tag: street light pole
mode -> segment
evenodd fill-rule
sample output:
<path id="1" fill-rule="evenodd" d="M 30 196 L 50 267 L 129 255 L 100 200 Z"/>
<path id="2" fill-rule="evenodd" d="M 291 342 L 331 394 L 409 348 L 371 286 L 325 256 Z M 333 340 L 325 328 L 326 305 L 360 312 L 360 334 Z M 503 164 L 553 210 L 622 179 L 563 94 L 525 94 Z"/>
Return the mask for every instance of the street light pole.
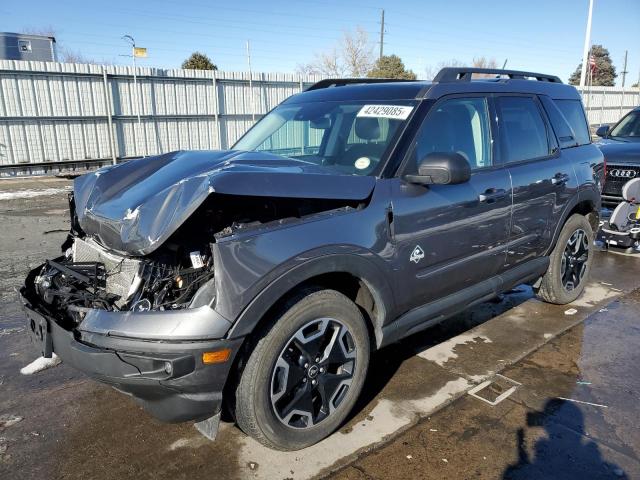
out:
<path id="1" fill-rule="evenodd" d="M 592 16 L 593 6 L 594 0 L 589 0 L 589 7 L 588 14 L 587 25 L 583 50 L 583 55 L 581 72 L 580 81 L 580 86 L 583 87 L 585 86 L 589 51 L 590 49 L 590 40 L 591 32 Z"/>
<path id="2" fill-rule="evenodd" d="M 133 68 L 133 77 L 134 97 L 135 108 L 137 119 L 137 123 L 140 130 L 141 128 L 141 124 L 140 109 L 139 102 L 140 102 L 138 89 L 137 84 L 137 77 L 135 44 L 135 40 L 132 36 L 128 35 L 124 35 L 122 38 L 126 41 L 130 42 L 132 47 L 131 53 Z"/>

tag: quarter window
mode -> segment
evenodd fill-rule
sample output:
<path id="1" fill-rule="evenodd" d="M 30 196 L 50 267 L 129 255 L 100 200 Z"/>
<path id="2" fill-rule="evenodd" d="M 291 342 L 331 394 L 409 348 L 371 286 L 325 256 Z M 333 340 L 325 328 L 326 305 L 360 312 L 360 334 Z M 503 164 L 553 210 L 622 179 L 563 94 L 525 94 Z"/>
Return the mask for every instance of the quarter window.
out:
<path id="1" fill-rule="evenodd" d="M 550 152 L 546 126 L 539 108 L 532 97 L 517 97 L 498 97 L 499 121 L 501 133 L 502 151 L 505 162 L 515 162 L 548 156 Z"/>
<path id="2" fill-rule="evenodd" d="M 583 145 L 591 143 L 590 135 L 582 103 L 580 100 L 555 100 L 555 103 L 558 107 L 571 127 L 575 134 L 578 145 Z"/>
<path id="3" fill-rule="evenodd" d="M 472 98 L 458 98 L 447 100 L 435 106 L 428 114 L 417 135 L 412 157 L 407 165 L 406 173 L 415 173 L 421 160 L 430 153 L 437 152 L 453 152 L 460 153 L 469 163 L 472 169 L 486 167 L 491 165 L 491 142 L 490 123 L 486 98 L 480 97 Z"/>

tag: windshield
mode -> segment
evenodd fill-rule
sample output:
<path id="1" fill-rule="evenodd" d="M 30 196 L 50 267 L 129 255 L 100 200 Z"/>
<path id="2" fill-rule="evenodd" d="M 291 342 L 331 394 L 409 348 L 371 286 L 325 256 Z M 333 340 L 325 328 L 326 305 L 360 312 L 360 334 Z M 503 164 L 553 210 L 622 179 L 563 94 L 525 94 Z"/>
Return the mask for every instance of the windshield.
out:
<path id="1" fill-rule="evenodd" d="M 266 152 L 286 157 L 298 159 L 328 167 L 345 174 L 366 175 L 377 175 L 381 169 L 383 160 L 396 135 L 400 133 L 400 127 L 406 122 L 413 110 L 415 102 L 409 101 L 394 101 L 392 102 L 315 102 L 296 104 L 283 104 L 266 115 L 232 147 L 237 150 Z"/>
<path id="2" fill-rule="evenodd" d="M 630 113 L 621 120 L 612 130 L 610 134 L 611 137 L 628 138 L 636 137 L 635 138 L 640 140 L 640 112 L 636 111 Z"/>

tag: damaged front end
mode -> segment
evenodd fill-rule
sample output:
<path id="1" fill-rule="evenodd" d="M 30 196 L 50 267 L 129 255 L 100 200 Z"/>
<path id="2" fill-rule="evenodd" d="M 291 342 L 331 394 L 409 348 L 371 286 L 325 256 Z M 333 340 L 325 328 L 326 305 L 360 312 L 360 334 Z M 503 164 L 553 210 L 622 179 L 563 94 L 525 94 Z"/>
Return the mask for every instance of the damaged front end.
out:
<path id="1" fill-rule="evenodd" d="M 209 437 L 221 410 L 223 389 L 236 355 L 243 342 L 242 334 L 232 338 L 228 335 L 238 314 L 257 293 L 250 289 L 278 265 L 295 255 L 295 249 L 266 248 L 263 256 L 238 253 L 257 238 L 264 238 L 264 247 L 273 247 L 267 234 L 307 220 L 361 209 L 371 194 L 375 182 L 373 178 L 328 174 L 325 169 L 302 162 L 257 153 L 225 152 L 176 152 L 158 157 L 150 157 L 107 168 L 77 178 L 70 199 L 71 231 L 59 257 L 48 261 L 30 272 L 20 295 L 28 321 L 28 331 L 45 358 L 55 353 L 63 360 L 94 378 L 133 396 L 156 417 L 165 421 L 204 421 Z"/>
<path id="2" fill-rule="evenodd" d="M 70 196 L 72 230 L 62 248 L 64 254 L 30 271 L 20 292 L 21 299 L 28 321 L 28 332 L 43 356 L 50 357 L 54 352 L 64 361 L 94 378 L 131 395 L 157 418 L 166 421 L 207 420 L 211 435 L 211 417 L 216 418 L 220 411 L 224 384 L 241 339 L 229 340 L 223 338 L 232 324 L 214 311 L 215 296 L 213 259 L 210 245 L 204 242 L 192 241 L 179 236 L 166 242 L 151 255 L 135 257 L 112 252 L 84 233 L 78 224 L 73 197 Z M 222 361 L 212 363 L 205 360 L 213 352 L 223 352 Z"/>

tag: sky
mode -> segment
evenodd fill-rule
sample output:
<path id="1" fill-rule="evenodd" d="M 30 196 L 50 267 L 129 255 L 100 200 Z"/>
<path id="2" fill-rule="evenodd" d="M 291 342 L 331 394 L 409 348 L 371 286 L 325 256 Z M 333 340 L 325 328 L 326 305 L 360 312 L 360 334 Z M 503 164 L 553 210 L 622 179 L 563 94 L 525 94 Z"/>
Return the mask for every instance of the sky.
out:
<path id="1" fill-rule="evenodd" d="M 128 63 L 128 45 L 120 38 L 126 34 L 133 35 L 138 46 L 148 48 L 148 58 L 138 60 L 142 67 L 177 68 L 194 51 L 201 51 L 211 57 L 221 71 L 247 71 L 246 41 L 250 42 L 252 71 L 277 72 L 294 72 L 298 65 L 312 62 L 315 53 L 329 50 L 339 42 L 343 33 L 360 27 L 367 31 L 377 56 L 379 45 L 381 8 L 385 10 L 384 54 L 398 54 L 420 78 L 426 78 L 428 69 L 453 59 L 469 64 L 476 57 L 494 58 L 500 66 L 507 60 L 507 68 L 559 75 L 565 82 L 581 61 L 589 0 L 495 0 L 491 1 L 471 0 L 342 0 L 251 0 L 234 2 L 214 0 L 112 0 L 100 2 L 88 0 L 31 0 L 26 4 L 22 2 L 0 2 L 0 31 L 53 30 L 60 45 L 94 60 L 120 64 Z M 619 74 L 622 69 L 624 54 L 628 49 L 627 86 L 638 81 L 640 73 L 640 0 L 595 0 L 591 42 L 607 47 Z"/>

